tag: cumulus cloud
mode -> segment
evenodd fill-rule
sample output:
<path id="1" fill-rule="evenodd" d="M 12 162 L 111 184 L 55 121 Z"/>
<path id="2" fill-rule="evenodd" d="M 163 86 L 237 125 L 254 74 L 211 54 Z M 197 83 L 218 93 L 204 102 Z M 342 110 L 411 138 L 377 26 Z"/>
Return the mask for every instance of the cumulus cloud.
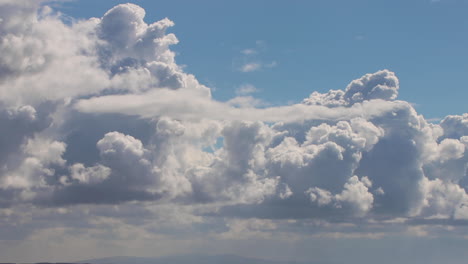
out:
<path id="1" fill-rule="evenodd" d="M 399 87 L 399 81 L 393 72 L 386 70 L 382 70 L 372 74 L 367 74 L 351 82 L 344 91 L 340 90 L 331 90 L 324 94 L 313 92 L 310 97 L 304 100 L 304 103 L 311 105 L 323 105 L 333 107 L 343 105 L 351 105 L 356 103 L 374 99 L 380 99 L 388 101 L 397 99 Z"/>
<path id="2" fill-rule="evenodd" d="M 257 91 L 253 86 L 241 86 L 237 92 L 240 97 L 224 102 L 213 99 L 210 90 L 175 62 L 175 54 L 169 47 L 178 43 L 176 36 L 166 31 L 175 24 L 167 18 L 151 24 L 144 22 L 145 10 L 134 4 L 117 5 L 99 18 L 63 23 L 60 16 L 36 2 L 8 2 L 1 2 L 0 49 L 4 55 L 0 60 L 0 207 L 15 215 L 25 214 L 17 208 L 40 206 L 69 215 L 67 208 L 86 206 L 86 214 L 95 214 L 107 204 L 147 209 L 155 204 L 186 210 L 182 215 L 203 223 L 214 216 L 226 217 L 228 231 L 222 233 L 222 239 L 231 238 L 235 232 L 253 230 L 266 237 L 280 227 L 274 221 L 286 221 L 289 229 L 297 228 L 301 220 L 306 219 L 342 224 L 364 221 L 387 224 L 396 219 L 425 220 L 443 217 L 447 222 L 467 219 L 468 114 L 447 116 L 440 124 L 430 124 L 407 102 L 398 100 L 399 82 L 395 74 L 387 69 L 367 74 L 353 81 L 345 88 L 324 93 L 314 92 L 302 102 L 287 106 L 259 107 L 255 98 L 245 96 Z M 255 70 L 261 66 L 250 65 L 245 71 Z M 245 56 L 255 55 L 246 49 Z M 229 217 L 254 219 L 233 220 Z"/>
<path id="3" fill-rule="evenodd" d="M 371 209 L 374 201 L 373 194 L 368 191 L 368 187 L 372 185 L 370 181 L 367 177 L 363 177 L 361 180 L 356 176 L 352 176 L 345 184 L 342 191 L 336 195 L 332 195 L 329 191 L 316 187 L 311 188 L 305 192 L 310 195 L 311 202 L 316 202 L 319 206 L 323 206 L 333 204 L 335 207 L 340 208 L 343 206 L 351 206 L 355 214 L 359 216 L 364 215 Z"/>
<path id="4" fill-rule="evenodd" d="M 71 179 L 76 180 L 81 183 L 95 184 L 101 182 L 107 178 L 109 178 L 108 177 L 110 173 L 110 169 L 101 165 L 96 166 L 88 168 L 83 165 L 84 164 L 77 163 L 70 167 L 70 175 Z"/>

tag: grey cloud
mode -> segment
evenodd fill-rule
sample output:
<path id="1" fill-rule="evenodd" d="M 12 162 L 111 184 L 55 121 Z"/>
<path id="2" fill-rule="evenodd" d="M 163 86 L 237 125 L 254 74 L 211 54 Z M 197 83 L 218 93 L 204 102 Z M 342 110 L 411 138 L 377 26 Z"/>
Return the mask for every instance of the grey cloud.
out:
<path id="1" fill-rule="evenodd" d="M 118 132 L 110 132 L 97 142 L 97 147 L 99 151 L 101 159 L 101 163 L 91 167 L 86 167 L 82 164 L 78 163 L 74 164 L 70 167 L 70 174 L 68 178 L 62 178 L 63 185 L 56 188 L 53 196 L 49 198 L 44 197 L 42 203 L 47 203 L 47 199 L 51 199 L 53 204 L 82 203 L 118 203 L 126 201 L 141 200 L 158 200 L 162 195 L 158 185 L 158 176 L 154 173 L 154 169 L 149 159 L 151 154 L 143 147 L 141 141 L 131 136 L 125 135 Z"/>
<path id="2" fill-rule="evenodd" d="M 50 114 L 55 108 L 49 105 L 42 105 L 36 108 L 28 105 L 17 107 L 8 107 L 2 106 L 0 112 L 0 131 L 2 135 L 0 141 L 2 148 L 0 152 L 0 196 L 7 195 L 14 193 L 21 193 L 21 190 L 8 190 L 9 187 L 13 188 L 29 186 L 41 182 L 42 175 L 35 174 L 51 174 L 43 165 L 56 163 L 59 164 L 63 162 L 60 157 L 64 149 L 63 143 L 51 140 L 43 140 L 38 138 L 36 134 L 42 131 L 51 124 L 51 119 Z M 43 151 L 42 148 L 50 148 L 50 151 Z M 23 195 L 27 194 L 23 192 Z"/>

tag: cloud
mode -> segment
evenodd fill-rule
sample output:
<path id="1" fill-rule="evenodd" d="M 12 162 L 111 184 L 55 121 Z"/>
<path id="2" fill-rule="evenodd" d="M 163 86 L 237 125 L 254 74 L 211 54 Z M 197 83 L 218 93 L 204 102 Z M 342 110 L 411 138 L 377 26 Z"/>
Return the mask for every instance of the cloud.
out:
<path id="1" fill-rule="evenodd" d="M 103 181 L 109 177 L 110 173 L 110 169 L 107 167 L 101 165 L 93 166 L 95 167 L 86 168 L 83 164 L 77 163 L 70 167 L 70 178 L 74 180 L 76 180 L 81 183 L 90 184 L 95 184 Z"/>
<path id="2" fill-rule="evenodd" d="M 258 52 L 254 49 L 245 49 L 241 51 L 242 54 L 247 55 L 252 55 L 257 53 Z"/>
<path id="3" fill-rule="evenodd" d="M 165 89 L 159 89 L 142 94 L 108 95 L 79 100 L 75 105 L 76 110 L 86 113 L 118 113 L 130 115 L 138 115 L 147 118 L 158 116 L 168 116 L 179 119 L 188 120 L 199 120 L 204 118 L 220 120 L 236 120 L 278 122 L 298 121 L 310 119 L 326 120 L 327 119 L 340 120 L 363 116 L 370 117 L 378 116 L 392 109 L 396 111 L 409 105 L 405 102 L 397 101 L 393 102 L 389 101 L 375 100 L 354 104 L 349 107 L 342 105 L 338 107 L 331 108 L 320 105 L 298 104 L 287 106 L 282 106 L 265 108 L 237 107 L 233 107 L 228 103 L 221 102 L 213 100 L 195 91 L 188 90 L 176 91 Z"/>
<path id="4" fill-rule="evenodd" d="M 305 192 L 310 195 L 311 202 L 316 202 L 320 206 L 324 206 L 333 204 L 333 206 L 340 208 L 343 206 L 352 206 L 354 210 L 357 215 L 364 215 L 372 208 L 374 199 L 373 194 L 369 192 L 368 188 L 372 186 L 372 184 L 368 178 L 364 176 L 361 180 L 356 176 L 352 176 L 344 185 L 343 189 L 340 193 L 333 195 L 328 191 L 317 187 L 311 188 Z"/>
<path id="5" fill-rule="evenodd" d="M 176 224 L 184 221 L 183 229 L 201 233 L 207 230 L 218 234 L 219 239 L 234 239 L 236 232 L 253 232 L 267 239 L 273 232 L 301 234 L 325 235 L 309 227 L 318 223 L 331 234 L 385 233 L 378 225 L 393 228 L 396 219 L 408 219 L 400 223 L 440 218 L 449 226 L 468 217 L 466 192 L 468 157 L 468 114 L 447 116 L 438 124 L 432 124 L 419 115 L 410 103 L 398 99 L 399 81 L 395 73 L 386 69 L 363 75 L 341 90 L 332 90 L 324 93 L 314 92 L 300 103 L 283 106 L 271 106 L 250 95 L 258 90 L 252 84 L 239 87 L 236 98 L 224 102 L 213 99 L 210 90 L 175 62 L 175 53 L 169 48 L 179 42 L 174 34 L 166 31 L 175 24 L 167 18 L 148 25 L 144 20 L 145 10 L 133 4 L 117 5 L 99 18 L 63 23 L 59 15 L 43 11 L 38 2 L 2 2 L 0 32 L 2 56 L 0 62 L 0 214 L 9 215 L 10 222 L 1 226 L 0 231 L 16 236 L 6 231 L 16 221 L 24 227 L 25 236 L 46 231 L 55 223 L 65 223 L 70 230 L 97 229 L 106 221 L 127 231 L 117 231 L 122 238 L 133 231 L 140 233 L 181 233 Z M 31 214 L 44 216 L 41 210 L 62 212 L 52 214 L 50 223 L 36 222 Z M 136 210 L 144 219 L 135 219 L 126 210 Z M 253 70 L 269 66 L 261 63 L 245 69 Z M 84 218 L 83 223 L 63 219 Z M 163 207 L 168 216 L 161 216 L 158 210 Z M 156 215 L 158 223 L 149 223 Z M 357 222 L 366 223 L 356 228 Z"/>
<path id="6" fill-rule="evenodd" d="M 240 69 L 241 72 L 251 72 L 259 70 L 262 68 L 262 65 L 258 63 L 252 62 L 251 63 L 247 63 L 241 66 Z"/>
<path id="7" fill-rule="evenodd" d="M 272 68 L 277 66 L 277 62 L 275 61 L 273 61 L 269 63 L 255 62 L 249 62 L 242 65 L 239 69 L 242 72 L 246 72 L 244 73 L 258 71 L 267 68 Z"/>
<path id="8" fill-rule="evenodd" d="M 276 67 L 278 63 L 274 60 L 270 62 L 266 62 L 262 57 L 262 55 L 266 50 L 266 45 L 264 41 L 256 41 L 256 48 L 250 48 L 239 51 L 243 56 L 237 59 L 241 62 L 234 61 L 239 65 L 236 69 L 244 73 L 257 71 L 270 68 Z"/>

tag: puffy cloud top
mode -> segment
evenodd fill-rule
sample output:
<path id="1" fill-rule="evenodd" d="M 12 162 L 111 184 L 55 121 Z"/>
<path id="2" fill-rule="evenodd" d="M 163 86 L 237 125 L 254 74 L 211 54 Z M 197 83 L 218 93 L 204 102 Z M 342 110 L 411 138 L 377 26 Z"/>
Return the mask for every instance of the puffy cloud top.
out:
<path id="1" fill-rule="evenodd" d="M 344 96 L 345 100 L 351 103 L 360 102 L 364 100 L 380 99 L 385 100 L 393 100 L 397 98 L 399 86 L 399 82 L 397 78 L 394 73 L 387 70 L 383 70 L 372 74 L 367 74 L 360 78 L 351 82 L 346 88 Z"/>
<path id="2" fill-rule="evenodd" d="M 134 45 L 139 40 L 141 40 L 142 35 L 147 31 L 147 25 L 143 20 L 145 16 L 145 10 L 142 8 L 136 5 L 128 3 L 128 4 L 119 5 L 106 12 L 101 21 L 100 28 L 101 37 L 119 48 L 127 48 L 131 45 Z"/>
<path id="3" fill-rule="evenodd" d="M 380 99 L 383 100 L 394 100 L 398 97 L 399 81 L 395 74 L 388 70 L 382 70 L 372 74 L 367 74 L 358 79 L 353 81 L 346 87 L 345 91 L 339 90 L 332 90 L 325 94 L 321 94 L 317 92 L 313 92 L 310 97 L 304 100 L 303 102 L 310 105 L 322 105 L 331 107 L 342 106 L 348 106 L 368 100 Z"/>

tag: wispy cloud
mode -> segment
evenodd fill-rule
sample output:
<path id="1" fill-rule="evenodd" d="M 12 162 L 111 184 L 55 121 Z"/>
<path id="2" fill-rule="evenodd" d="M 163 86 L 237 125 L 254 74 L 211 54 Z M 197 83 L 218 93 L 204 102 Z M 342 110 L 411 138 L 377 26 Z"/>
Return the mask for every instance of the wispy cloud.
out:
<path id="1" fill-rule="evenodd" d="M 253 93 L 258 92 L 258 90 L 254 85 L 250 84 L 244 84 L 240 86 L 235 90 L 236 95 L 240 95 L 240 96 L 252 94 Z"/>
<path id="2" fill-rule="evenodd" d="M 268 68 L 273 68 L 277 66 L 277 62 L 275 61 L 274 61 L 267 63 L 257 62 L 253 62 L 247 63 L 241 66 L 239 69 L 242 72 L 252 72 L 257 71 Z"/>
<path id="3" fill-rule="evenodd" d="M 262 64 L 254 62 L 249 62 L 251 63 L 247 63 L 241 66 L 240 69 L 241 72 L 251 72 L 259 70 L 262 68 Z"/>
<path id="4" fill-rule="evenodd" d="M 250 55 L 257 54 L 257 50 L 253 49 L 245 49 L 240 52 L 245 55 Z"/>
<path id="5" fill-rule="evenodd" d="M 275 61 L 271 61 L 273 62 L 263 64 L 265 68 L 272 68 L 277 66 L 279 64 Z"/>
<path id="6" fill-rule="evenodd" d="M 235 60 L 241 61 L 240 66 L 237 67 L 237 71 L 238 70 L 245 73 L 250 72 L 258 71 L 263 69 L 276 67 L 278 63 L 274 60 L 269 62 L 263 58 L 263 54 L 266 52 L 267 48 L 265 41 L 257 40 L 254 48 L 247 48 L 240 51 L 242 56 Z"/>

